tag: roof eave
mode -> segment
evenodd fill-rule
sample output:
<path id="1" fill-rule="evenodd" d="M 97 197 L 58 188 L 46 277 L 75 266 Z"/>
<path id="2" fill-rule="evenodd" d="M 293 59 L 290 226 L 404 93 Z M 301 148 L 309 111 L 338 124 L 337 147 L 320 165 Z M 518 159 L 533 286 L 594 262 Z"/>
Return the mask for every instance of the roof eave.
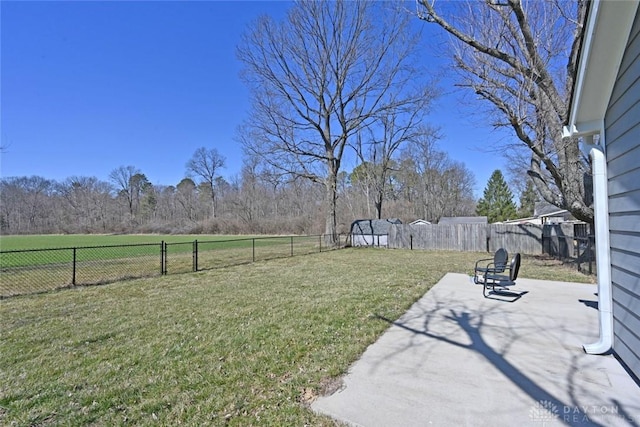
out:
<path id="1" fill-rule="evenodd" d="M 638 6 L 638 1 L 609 1 L 593 0 L 590 4 L 582 48 L 573 90 L 567 125 L 563 129 L 564 136 L 582 136 L 597 133 L 602 129 L 605 114 L 614 86 L 620 65 Z"/>

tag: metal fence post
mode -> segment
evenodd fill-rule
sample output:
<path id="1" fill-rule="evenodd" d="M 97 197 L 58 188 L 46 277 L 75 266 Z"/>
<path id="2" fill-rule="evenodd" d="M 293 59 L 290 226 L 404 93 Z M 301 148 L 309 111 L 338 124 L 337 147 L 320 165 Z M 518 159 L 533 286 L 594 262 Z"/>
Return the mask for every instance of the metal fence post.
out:
<path id="1" fill-rule="evenodd" d="M 73 249 L 73 254 L 72 281 L 72 285 L 76 286 L 76 269 L 77 253 L 77 249 L 75 246 Z"/>
<path id="2" fill-rule="evenodd" d="M 291 250 L 290 252 L 292 258 L 294 255 L 293 242 L 294 244 L 293 240 L 293 236 L 291 236 L 290 241 L 291 241 L 291 245 L 290 246 Z"/>
<path id="3" fill-rule="evenodd" d="M 252 241 L 252 262 L 255 262 L 255 240 L 257 239 L 253 238 Z"/>
<path id="4" fill-rule="evenodd" d="M 165 253 L 164 255 L 165 247 L 165 242 L 163 241 L 161 241 L 160 246 L 160 259 L 161 275 L 164 275 L 165 273 Z"/>
<path id="5" fill-rule="evenodd" d="M 168 243 L 166 242 L 164 242 L 164 275 L 167 275 L 168 273 Z"/>
<path id="6" fill-rule="evenodd" d="M 194 240 L 193 245 L 193 271 L 196 272 L 198 271 L 198 241 L 196 240 Z"/>
<path id="7" fill-rule="evenodd" d="M 319 237 L 319 252 L 322 252 L 322 239 L 323 235 L 321 234 Z"/>

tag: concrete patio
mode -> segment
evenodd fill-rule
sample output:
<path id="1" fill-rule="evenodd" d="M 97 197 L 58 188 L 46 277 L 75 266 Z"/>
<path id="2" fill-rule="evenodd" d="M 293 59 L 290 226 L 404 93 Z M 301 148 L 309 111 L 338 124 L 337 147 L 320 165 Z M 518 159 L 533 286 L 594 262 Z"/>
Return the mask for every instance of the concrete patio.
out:
<path id="1" fill-rule="evenodd" d="M 614 426 L 640 426 L 640 388 L 614 357 L 585 354 L 581 346 L 598 340 L 598 319 L 596 285 L 519 279 L 511 291 L 520 295 L 483 297 L 480 285 L 474 285 L 468 276 L 449 273 L 399 319 L 387 319 L 379 313 L 377 321 L 388 322 L 390 327 L 377 342 L 370 346 L 345 377 L 342 388 L 330 396 L 319 397 L 312 405 L 312 409 L 350 425 L 365 426 L 522 426 L 591 425 Z"/>

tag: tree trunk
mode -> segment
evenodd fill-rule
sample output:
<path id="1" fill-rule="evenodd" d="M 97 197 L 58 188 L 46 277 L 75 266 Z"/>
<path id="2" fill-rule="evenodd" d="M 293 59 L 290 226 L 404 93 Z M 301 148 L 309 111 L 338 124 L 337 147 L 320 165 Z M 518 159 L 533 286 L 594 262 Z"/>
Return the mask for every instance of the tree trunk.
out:
<path id="1" fill-rule="evenodd" d="M 378 219 L 382 219 L 381 213 L 382 211 L 383 195 L 381 191 L 376 195 L 375 201 L 376 217 Z"/>
<path id="2" fill-rule="evenodd" d="M 211 210 L 212 218 L 216 218 L 215 199 L 215 191 L 213 187 L 213 183 L 211 183 L 211 195 L 210 193 L 211 201 Z"/>
<path id="3" fill-rule="evenodd" d="M 328 166 L 328 175 L 325 183 L 326 189 L 326 193 L 325 197 L 327 209 L 325 219 L 325 242 L 330 246 L 336 246 L 338 242 L 337 225 L 336 211 L 337 209 L 337 176 L 338 168 L 335 161 L 330 160 Z"/>

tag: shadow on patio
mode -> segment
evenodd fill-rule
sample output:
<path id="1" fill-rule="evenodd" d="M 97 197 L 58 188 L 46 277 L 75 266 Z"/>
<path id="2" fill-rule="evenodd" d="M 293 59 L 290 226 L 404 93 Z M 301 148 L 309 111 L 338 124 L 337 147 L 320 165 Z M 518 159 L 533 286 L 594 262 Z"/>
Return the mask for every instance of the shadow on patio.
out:
<path id="1" fill-rule="evenodd" d="M 598 326 L 593 285 L 519 279 L 517 288 L 528 293 L 514 303 L 483 298 L 478 285 L 473 285 L 465 275 L 448 274 L 400 319 L 392 320 L 379 313 L 373 318 L 392 324 L 384 335 L 366 351 L 344 379 L 343 390 L 314 402 L 313 409 L 347 422 L 363 426 L 402 425 L 606 425 L 635 426 L 640 421 L 640 389 L 612 356 L 585 355 L 580 345 L 597 340 Z"/>

